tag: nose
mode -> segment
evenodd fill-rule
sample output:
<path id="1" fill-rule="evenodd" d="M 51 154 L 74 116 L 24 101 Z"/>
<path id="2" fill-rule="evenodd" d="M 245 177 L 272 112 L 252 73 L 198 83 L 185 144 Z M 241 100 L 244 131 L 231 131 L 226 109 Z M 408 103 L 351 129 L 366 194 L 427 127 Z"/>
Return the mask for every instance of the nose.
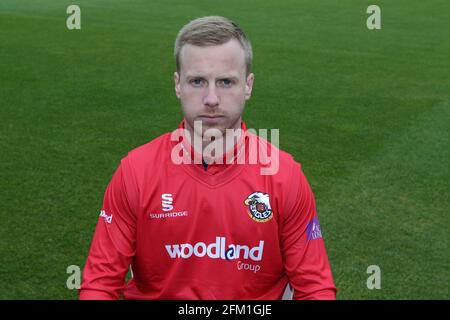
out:
<path id="1" fill-rule="evenodd" d="M 215 106 L 219 105 L 220 99 L 219 101 L 219 97 L 216 92 L 216 87 L 215 89 L 214 84 L 210 84 L 212 85 L 209 85 L 205 96 L 204 97 L 204 102 L 203 100 L 204 105 L 211 107 L 215 107 Z"/>

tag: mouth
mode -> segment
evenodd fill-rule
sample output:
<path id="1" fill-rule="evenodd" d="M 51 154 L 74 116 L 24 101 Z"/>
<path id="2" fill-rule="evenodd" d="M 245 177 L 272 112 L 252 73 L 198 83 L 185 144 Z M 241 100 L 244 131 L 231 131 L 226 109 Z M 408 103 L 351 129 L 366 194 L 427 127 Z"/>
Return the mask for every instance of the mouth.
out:
<path id="1" fill-rule="evenodd" d="M 218 114 L 214 115 L 204 114 L 203 115 L 199 115 L 199 118 L 222 118 L 225 116 Z"/>
<path id="2" fill-rule="evenodd" d="M 225 117 L 222 115 L 202 115 L 198 116 L 198 119 L 202 120 L 203 123 L 208 124 L 215 124 L 221 122 Z"/>

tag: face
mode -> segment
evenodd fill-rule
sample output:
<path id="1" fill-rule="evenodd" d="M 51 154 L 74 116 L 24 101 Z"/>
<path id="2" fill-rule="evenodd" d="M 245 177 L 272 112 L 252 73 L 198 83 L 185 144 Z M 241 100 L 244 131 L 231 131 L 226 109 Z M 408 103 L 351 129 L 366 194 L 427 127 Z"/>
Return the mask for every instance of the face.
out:
<path id="1" fill-rule="evenodd" d="M 254 75 L 250 74 L 246 77 L 245 52 L 237 40 L 233 39 L 224 44 L 216 46 L 199 47 L 188 44 L 184 45 L 180 53 L 180 70 L 174 74 L 176 96 L 180 99 L 187 129 L 192 132 L 194 125 L 194 121 L 202 121 L 202 132 L 194 132 L 202 136 L 205 130 L 212 128 L 218 129 L 224 134 L 226 129 L 239 129 L 241 124 L 241 116 L 244 110 L 245 102 L 251 97 Z"/>

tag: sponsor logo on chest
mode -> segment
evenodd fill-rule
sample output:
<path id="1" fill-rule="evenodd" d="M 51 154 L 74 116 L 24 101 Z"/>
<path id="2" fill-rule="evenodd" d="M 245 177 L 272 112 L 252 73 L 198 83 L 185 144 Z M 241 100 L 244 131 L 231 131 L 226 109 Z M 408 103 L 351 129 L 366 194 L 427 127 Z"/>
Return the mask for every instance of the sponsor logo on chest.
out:
<path id="1" fill-rule="evenodd" d="M 187 243 L 179 244 L 165 245 L 165 248 L 168 254 L 171 259 L 188 259 L 194 256 L 200 258 L 207 257 L 211 259 L 220 259 L 228 261 L 237 260 L 236 266 L 238 271 L 249 271 L 255 273 L 261 269 L 261 265 L 253 262 L 259 262 L 263 259 L 264 241 L 260 240 L 257 246 L 253 247 L 237 244 L 226 244 L 226 238 L 217 236 L 214 243 L 207 244 L 204 242 L 198 242 L 194 244 Z"/>

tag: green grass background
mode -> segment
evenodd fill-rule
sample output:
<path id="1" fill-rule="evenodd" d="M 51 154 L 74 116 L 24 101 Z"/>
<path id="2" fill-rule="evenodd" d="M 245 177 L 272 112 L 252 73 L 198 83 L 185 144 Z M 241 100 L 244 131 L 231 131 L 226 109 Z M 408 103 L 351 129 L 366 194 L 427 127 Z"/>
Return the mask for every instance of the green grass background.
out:
<path id="1" fill-rule="evenodd" d="M 66 268 L 70 265 L 84 266 L 106 185 L 120 160 L 129 150 L 175 128 L 182 117 L 173 89 L 173 43 L 179 29 L 191 19 L 206 15 L 223 15 L 235 20 L 247 31 L 253 43 L 255 83 L 254 93 L 243 117 L 251 128 L 280 128 L 280 146 L 301 162 L 314 191 L 329 256 L 340 299 L 450 299 L 450 293 L 450 169 L 450 4 L 449 0 L 411 1 L 404 0 L 386 1 L 315 0 L 297 1 L 186 1 L 106 0 L 50 1 L 0 0 L 0 299 L 77 299 L 77 292 L 66 289 Z M 366 28 L 366 7 L 378 3 L 382 13 L 382 30 L 370 31 Z M 81 6 L 82 29 L 70 31 L 66 27 L 66 8 L 70 3 Z M 367 290 L 368 265 L 379 265 L 382 273 L 381 290 Z"/>

